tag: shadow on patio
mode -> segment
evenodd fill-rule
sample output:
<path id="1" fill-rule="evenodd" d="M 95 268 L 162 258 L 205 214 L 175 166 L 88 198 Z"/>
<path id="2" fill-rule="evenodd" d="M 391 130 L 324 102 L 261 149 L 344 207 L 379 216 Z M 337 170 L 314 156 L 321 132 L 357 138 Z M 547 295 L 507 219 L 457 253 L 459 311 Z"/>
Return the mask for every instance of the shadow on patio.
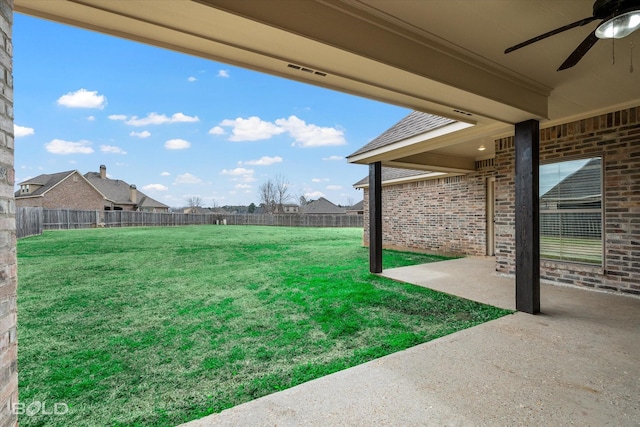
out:
<path id="1" fill-rule="evenodd" d="M 637 356 L 640 352 L 640 299 L 588 290 L 541 284 L 541 315 L 514 314 L 256 400 L 190 423 L 184 426 L 250 425 L 255 426 L 332 425 L 594 425 L 637 426 L 640 419 L 640 367 Z M 493 258 L 464 258 L 450 261 L 385 270 L 383 276 L 412 283 L 505 308 L 514 307 L 514 279 L 495 275 Z"/>

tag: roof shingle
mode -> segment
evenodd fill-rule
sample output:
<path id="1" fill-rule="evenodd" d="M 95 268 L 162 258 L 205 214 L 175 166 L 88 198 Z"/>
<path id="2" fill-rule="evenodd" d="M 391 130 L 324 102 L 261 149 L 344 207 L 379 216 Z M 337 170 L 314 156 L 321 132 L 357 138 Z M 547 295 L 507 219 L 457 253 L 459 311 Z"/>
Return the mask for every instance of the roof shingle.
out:
<path id="1" fill-rule="evenodd" d="M 455 122 L 455 120 L 417 111 L 413 111 L 403 119 L 370 142 L 358 150 L 347 157 L 351 157 L 393 144 L 411 137 L 431 131 Z"/>

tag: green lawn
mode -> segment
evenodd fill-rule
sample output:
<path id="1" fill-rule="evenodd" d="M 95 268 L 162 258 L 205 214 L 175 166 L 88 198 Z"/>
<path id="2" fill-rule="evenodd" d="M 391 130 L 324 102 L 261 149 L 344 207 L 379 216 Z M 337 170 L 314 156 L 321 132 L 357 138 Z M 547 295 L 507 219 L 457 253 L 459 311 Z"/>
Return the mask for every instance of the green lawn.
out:
<path id="1" fill-rule="evenodd" d="M 361 230 L 238 226 L 193 226 L 174 228 L 93 229 L 52 232 L 18 241 L 19 283 L 18 316 L 19 354 L 19 386 L 21 403 L 44 402 L 50 410 L 56 402 L 65 402 L 71 409 L 64 415 L 20 415 L 20 426 L 52 425 L 59 426 L 166 426 L 192 420 L 295 385 L 508 314 L 502 310 L 368 274 L 368 249 L 361 246 Z M 436 261 L 442 258 L 425 255 L 387 251 L 384 255 L 384 268 Z"/>

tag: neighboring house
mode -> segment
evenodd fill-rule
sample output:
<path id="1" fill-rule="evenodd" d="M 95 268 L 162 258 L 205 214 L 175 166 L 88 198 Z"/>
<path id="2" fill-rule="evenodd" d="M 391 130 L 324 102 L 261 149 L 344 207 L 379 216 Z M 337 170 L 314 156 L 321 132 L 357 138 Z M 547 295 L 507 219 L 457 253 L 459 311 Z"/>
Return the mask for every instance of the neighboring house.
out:
<path id="1" fill-rule="evenodd" d="M 286 213 L 284 214 L 291 213 L 299 213 L 300 209 L 300 208 L 298 205 L 294 204 L 283 204 L 282 207 L 282 213 Z"/>
<path id="2" fill-rule="evenodd" d="M 640 158 L 637 154 L 640 106 L 540 128 L 540 185 L 544 184 L 548 168 L 570 169 L 577 160 L 582 166 L 570 173 L 562 173 L 540 197 L 539 235 L 541 239 L 540 258 L 540 277 L 549 281 L 639 294 L 640 271 L 629 267 L 629 260 L 636 259 L 637 211 L 638 202 L 637 181 Z M 382 243 L 384 247 L 454 255 L 495 256 L 497 273 L 514 274 L 516 253 L 515 234 L 515 198 L 516 172 L 514 151 L 515 137 L 501 135 L 468 152 L 476 152 L 470 159 L 453 156 L 449 168 L 417 170 L 417 165 L 445 157 L 440 153 L 406 156 L 382 164 L 409 168 L 381 167 Z M 441 125 L 429 114 L 414 112 L 349 157 L 351 161 L 390 152 L 395 146 L 403 151 L 407 141 L 429 144 Z M 364 243 L 369 244 L 369 176 L 353 185 L 364 192 Z"/>
<path id="3" fill-rule="evenodd" d="M 53 209 L 61 208 L 87 210 L 102 210 L 108 202 L 103 194 L 77 170 L 73 170 L 51 174 L 43 174 L 19 183 L 19 189 L 15 194 L 16 207 L 39 207 Z"/>
<path id="4" fill-rule="evenodd" d="M 83 175 L 76 170 L 50 174 L 44 174 L 25 181 L 19 184 L 20 188 L 15 194 L 16 207 L 40 207 L 54 209 L 102 210 L 120 210 L 154 212 L 168 212 L 169 207 L 137 190 L 136 185 L 130 185 L 124 181 L 107 178 L 105 165 L 100 165 L 100 172 L 89 172 Z"/>
<path id="5" fill-rule="evenodd" d="M 212 214 L 214 213 L 213 209 L 195 206 L 193 207 L 189 207 L 183 208 L 183 213 L 188 214 Z"/>
<path id="6" fill-rule="evenodd" d="M 346 214 L 349 215 L 363 215 L 364 211 L 363 212 L 364 206 L 364 200 L 361 201 L 351 206 L 346 209 Z"/>
<path id="7" fill-rule="evenodd" d="M 323 197 L 320 197 L 319 199 L 309 202 L 304 206 L 303 213 L 307 215 L 314 215 L 327 214 L 338 215 L 345 214 L 346 212 L 345 208 L 339 207 Z"/>

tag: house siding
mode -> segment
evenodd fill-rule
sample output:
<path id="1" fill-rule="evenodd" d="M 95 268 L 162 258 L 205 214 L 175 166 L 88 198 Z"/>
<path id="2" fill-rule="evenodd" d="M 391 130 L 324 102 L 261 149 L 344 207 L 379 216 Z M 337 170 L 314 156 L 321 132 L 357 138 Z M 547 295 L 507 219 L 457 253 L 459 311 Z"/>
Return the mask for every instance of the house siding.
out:
<path id="1" fill-rule="evenodd" d="M 618 291 L 626 293 L 640 294 L 640 214 L 640 107 L 634 107 L 540 130 L 540 159 L 542 163 L 578 157 L 602 156 L 604 164 L 604 263 L 603 267 L 574 263 L 558 262 L 546 260 L 541 260 L 541 278 L 562 283 Z M 515 207 L 513 137 L 496 140 L 496 268 L 499 272 L 513 274 L 515 269 L 514 214 Z"/>
<path id="2" fill-rule="evenodd" d="M 494 175 L 493 160 L 476 162 L 478 171 L 471 174 L 384 186 L 382 191 L 383 231 L 383 247 L 401 250 L 414 250 L 449 255 L 486 255 L 486 202 L 487 180 Z M 364 213 L 365 219 L 364 244 L 368 246 L 369 208 L 368 188 L 364 188 Z"/>
<path id="3" fill-rule="evenodd" d="M 515 157 L 513 136 L 495 140 L 495 158 L 491 161 L 476 162 L 477 172 L 463 176 L 428 180 L 382 186 L 383 244 L 385 248 L 420 251 L 451 255 L 484 255 L 486 251 L 486 180 L 495 177 L 495 211 L 494 220 L 496 271 L 504 274 L 515 275 Z M 566 284 L 617 291 L 623 293 L 640 294 L 640 106 L 542 129 L 540 133 L 540 163 L 595 156 L 603 156 L 604 170 L 604 261 L 602 266 L 541 259 L 541 279 Z M 369 214 L 368 189 L 364 188 L 364 244 L 368 246 L 369 230 Z"/>
<path id="4" fill-rule="evenodd" d="M 12 51 L 12 40 L 13 0 L 0 0 L 0 165 L 0 361 L 0 427 L 17 426 L 17 417 L 14 410 L 18 397 L 17 348 L 17 271 L 16 248 L 14 187 L 15 176 L 14 165 L 13 102 Z"/>

